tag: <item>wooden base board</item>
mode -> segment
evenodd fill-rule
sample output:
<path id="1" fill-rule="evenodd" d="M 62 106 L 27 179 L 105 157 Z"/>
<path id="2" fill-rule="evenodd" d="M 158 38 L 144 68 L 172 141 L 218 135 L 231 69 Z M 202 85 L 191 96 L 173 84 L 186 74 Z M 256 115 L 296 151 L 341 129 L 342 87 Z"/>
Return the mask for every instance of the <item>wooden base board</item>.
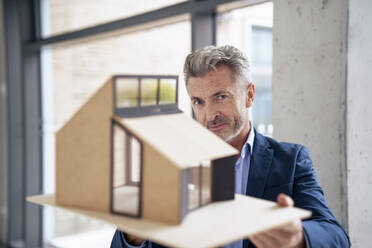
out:
<path id="1" fill-rule="evenodd" d="M 173 247 L 204 248 L 222 246 L 272 228 L 299 218 L 303 219 L 311 216 L 312 212 L 292 207 L 279 207 L 276 203 L 251 197 L 236 194 L 235 200 L 221 202 L 210 204 L 199 209 L 189 213 L 180 225 L 169 225 L 135 218 L 125 217 L 103 212 L 85 210 L 56 205 L 55 196 L 52 194 L 28 197 L 26 201 L 41 205 L 48 205 L 70 211 L 77 214 L 89 217 L 114 225 L 119 229 L 142 238 L 151 240 L 163 245 Z"/>

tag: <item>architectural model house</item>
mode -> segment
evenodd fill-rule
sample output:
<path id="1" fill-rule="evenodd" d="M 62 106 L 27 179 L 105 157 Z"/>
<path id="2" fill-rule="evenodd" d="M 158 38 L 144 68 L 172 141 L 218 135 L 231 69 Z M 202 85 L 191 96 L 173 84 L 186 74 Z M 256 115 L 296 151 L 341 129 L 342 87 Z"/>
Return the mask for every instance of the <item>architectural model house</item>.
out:
<path id="1" fill-rule="evenodd" d="M 98 91 L 58 132 L 56 136 L 56 203 L 60 205 L 142 218 L 170 224 L 179 224 L 187 213 L 211 202 L 234 199 L 234 165 L 238 151 L 179 110 L 177 106 L 178 76 L 112 76 Z"/>
<path id="2" fill-rule="evenodd" d="M 27 201 L 41 205 L 47 205 L 108 223 L 127 233 L 171 247 L 202 248 L 219 247 L 294 220 L 311 216 L 310 211 L 289 207 L 278 207 L 277 203 L 238 194 L 234 195 L 234 184 L 235 157 L 238 151 L 207 130 L 197 122 L 183 114 L 177 107 L 177 77 L 169 76 L 113 76 L 56 134 L 56 193 L 27 197 Z"/>

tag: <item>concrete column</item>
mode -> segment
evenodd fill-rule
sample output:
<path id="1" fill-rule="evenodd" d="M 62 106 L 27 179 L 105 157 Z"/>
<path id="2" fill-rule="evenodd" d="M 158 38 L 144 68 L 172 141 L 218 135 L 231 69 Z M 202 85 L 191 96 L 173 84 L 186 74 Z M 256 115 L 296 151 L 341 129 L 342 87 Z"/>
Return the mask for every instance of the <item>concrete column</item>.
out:
<path id="1" fill-rule="evenodd" d="M 348 41 L 348 65 L 347 88 L 347 154 L 348 202 L 349 232 L 352 243 L 354 247 L 371 247 L 372 221 L 372 113 L 372 37 L 372 17 L 371 13 L 372 9 L 372 1 L 368 0 L 349 0 L 349 18 Z"/>
<path id="2" fill-rule="evenodd" d="M 276 0 L 274 4 L 274 62 L 273 85 L 273 110 L 274 138 L 303 144 L 309 147 L 319 179 L 329 204 L 337 218 L 348 231 L 354 247 L 369 247 L 372 224 L 372 164 L 372 97 L 372 35 L 371 22 L 372 1 L 368 0 L 305 0 L 289 1 Z"/>
<path id="3" fill-rule="evenodd" d="M 273 94 L 273 114 L 274 138 L 280 140 L 303 144 L 309 148 L 320 183 L 324 190 L 329 205 L 336 217 L 347 230 L 347 185 L 346 162 L 346 86 L 347 36 L 348 0 L 275 0 L 274 5 L 274 25 Z"/>

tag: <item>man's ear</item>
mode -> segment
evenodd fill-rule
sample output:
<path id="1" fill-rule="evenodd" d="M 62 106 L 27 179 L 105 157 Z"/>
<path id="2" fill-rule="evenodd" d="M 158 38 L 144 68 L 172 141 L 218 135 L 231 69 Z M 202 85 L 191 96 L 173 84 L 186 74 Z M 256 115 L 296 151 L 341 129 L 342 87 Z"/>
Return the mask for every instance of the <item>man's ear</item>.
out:
<path id="1" fill-rule="evenodd" d="M 246 90 L 246 107 L 249 108 L 253 105 L 254 98 L 255 92 L 255 87 L 253 83 L 254 82 L 250 82 Z"/>

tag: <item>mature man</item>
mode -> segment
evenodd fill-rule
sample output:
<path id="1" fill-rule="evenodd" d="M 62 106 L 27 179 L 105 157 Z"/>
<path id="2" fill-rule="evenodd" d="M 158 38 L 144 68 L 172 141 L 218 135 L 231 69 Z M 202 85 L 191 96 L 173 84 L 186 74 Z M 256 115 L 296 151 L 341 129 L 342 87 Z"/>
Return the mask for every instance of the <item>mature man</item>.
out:
<path id="1" fill-rule="evenodd" d="M 225 247 L 243 247 L 349 247 L 350 245 L 348 237 L 327 206 L 323 193 L 316 176 L 308 150 L 304 146 L 287 143 L 280 143 L 270 138 L 264 137 L 252 128 L 249 118 L 248 110 L 253 104 L 255 92 L 255 88 L 250 77 L 250 68 L 247 58 L 237 49 L 231 46 L 224 46 L 220 47 L 208 46 L 187 56 L 184 67 L 184 73 L 188 91 L 197 120 L 228 143 L 240 151 L 235 167 L 236 177 L 235 192 L 269 200 L 276 200 L 280 206 L 288 206 L 292 205 L 312 211 L 312 218 L 302 222 L 297 220 L 260 234 L 255 235 L 248 240 L 241 240 Z M 149 241 L 145 241 L 117 231 L 114 236 L 111 247 L 163 247 Z"/>

